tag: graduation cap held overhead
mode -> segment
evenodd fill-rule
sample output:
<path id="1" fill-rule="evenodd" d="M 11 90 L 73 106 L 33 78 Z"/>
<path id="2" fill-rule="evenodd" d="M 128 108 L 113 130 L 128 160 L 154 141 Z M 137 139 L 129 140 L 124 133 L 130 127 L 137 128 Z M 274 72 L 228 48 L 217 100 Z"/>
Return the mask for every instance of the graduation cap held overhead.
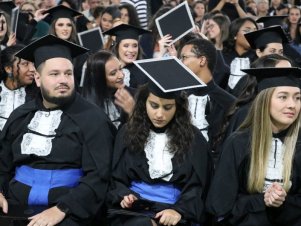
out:
<path id="1" fill-rule="evenodd" d="M 42 63 L 49 59 L 54 58 L 65 58 L 71 61 L 75 57 L 84 53 L 89 50 L 85 48 L 71 42 L 60 39 L 53 35 L 47 35 L 33 42 L 25 47 L 16 54 L 17 57 L 33 62 L 36 68 Z"/>
<path id="2" fill-rule="evenodd" d="M 4 2 L 0 2 L 0 13 L 3 12 L 8 13 L 6 14 L 11 15 L 12 11 L 12 9 L 16 7 L 16 5 L 12 2 L 14 1 L 6 1 Z"/>
<path id="3" fill-rule="evenodd" d="M 259 92 L 265 89 L 274 87 L 283 86 L 301 87 L 301 69 L 296 67 L 290 67 L 276 68 L 278 67 L 272 68 L 267 68 L 259 68 L 243 69 L 241 70 L 247 73 L 247 74 L 255 76 L 257 80 L 258 84 L 258 90 Z"/>
<path id="4" fill-rule="evenodd" d="M 181 38 L 194 29 L 195 25 L 191 12 L 190 8 L 187 1 L 182 1 L 184 2 L 175 7 L 170 10 L 156 19 L 156 25 L 161 38 L 166 35 L 170 34 L 172 38 L 172 42 L 168 43 L 170 45 L 174 43 Z"/>
<path id="5" fill-rule="evenodd" d="M 105 31 L 103 34 L 107 35 L 116 36 L 116 42 L 118 43 L 122 40 L 127 39 L 131 39 L 138 40 L 140 35 L 144 34 L 145 33 L 150 33 L 150 31 L 136 27 L 131 25 L 125 24 L 121 24 L 117 26 L 112 28 L 112 29 Z"/>
<path id="6" fill-rule="evenodd" d="M 134 63 L 149 79 L 149 88 L 150 92 L 157 96 L 161 98 L 170 99 L 174 99 L 178 94 L 181 90 L 207 86 L 203 82 L 186 67 L 181 61 L 174 57 L 167 57 L 165 58 L 160 58 L 150 59 L 144 60 L 134 61 Z"/>
<path id="7" fill-rule="evenodd" d="M 257 22 L 255 23 L 262 23 L 264 24 L 264 28 L 277 25 L 281 25 L 283 24 L 283 20 L 288 16 L 286 15 L 282 15 L 284 16 L 267 16 L 261 17 L 255 21 Z"/>
<path id="8" fill-rule="evenodd" d="M 53 7 L 44 12 L 44 14 L 45 14 L 49 13 L 51 21 L 51 23 L 55 20 L 59 18 L 69 18 L 70 20 L 74 20 L 72 19 L 77 16 L 84 15 L 79 12 L 63 5 L 60 5 Z"/>
<path id="9" fill-rule="evenodd" d="M 271 43 L 287 43 L 288 41 L 287 37 L 282 28 L 280 27 L 282 26 L 272 26 L 274 27 L 270 27 L 259 30 L 252 32 L 247 33 L 246 32 L 245 37 L 249 43 L 252 49 L 256 49 L 264 47 L 268 44 Z"/>

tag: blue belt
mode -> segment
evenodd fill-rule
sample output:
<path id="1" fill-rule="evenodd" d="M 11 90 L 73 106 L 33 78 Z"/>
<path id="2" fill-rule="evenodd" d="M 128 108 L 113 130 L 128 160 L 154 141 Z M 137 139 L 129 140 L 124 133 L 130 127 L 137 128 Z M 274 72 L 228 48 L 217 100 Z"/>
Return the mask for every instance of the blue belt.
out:
<path id="1" fill-rule="evenodd" d="M 153 184 L 149 184 L 142 182 L 133 181 L 131 184 L 130 189 L 135 192 L 139 194 L 142 198 L 147 199 L 153 201 L 165 203 L 172 204 L 176 203 L 179 198 L 181 191 L 172 184 L 162 183 Z"/>
<path id="2" fill-rule="evenodd" d="M 48 193 L 51 188 L 60 187 L 71 187 L 69 188 L 76 187 L 79 183 L 79 179 L 82 177 L 83 173 L 81 169 L 73 169 L 51 170 L 47 170 L 35 169 L 24 165 L 16 168 L 15 179 L 16 180 L 31 187 L 30 193 L 28 199 L 28 205 L 48 205 Z"/>

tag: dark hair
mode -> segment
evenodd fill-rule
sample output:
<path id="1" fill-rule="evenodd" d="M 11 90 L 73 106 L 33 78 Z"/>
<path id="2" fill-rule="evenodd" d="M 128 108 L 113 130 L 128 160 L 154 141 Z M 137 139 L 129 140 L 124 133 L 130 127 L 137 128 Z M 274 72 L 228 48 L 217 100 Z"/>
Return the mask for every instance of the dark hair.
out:
<path id="1" fill-rule="evenodd" d="M 225 119 L 220 132 L 217 137 L 217 138 L 213 143 L 213 147 L 214 147 L 219 143 L 224 140 L 230 121 L 232 117 L 242 106 L 247 104 L 254 100 L 257 94 L 257 81 L 255 77 L 250 75 L 244 75 L 247 76 L 247 80 L 243 89 L 241 93 L 230 109 L 228 111 L 226 114 Z M 251 68 L 258 68 L 275 67 L 281 60 L 285 60 L 291 63 L 292 65 L 292 61 L 288 58 L 284 56 L 282 56 L 278 54 L 271 54 L 259 58 L 256 60 L 251 64 Z"/>
<path id="2" fill-rule="evenodd" d="M 141 27 L 137 12 L 134 6 L 130 4 L 126 3 L 123 4 L 119 6 L 119 10 L 124 9 L 126 9 L 128 12 L 129 20 L 129 24 L 137 27 Z"/>
<path id="3" fill-rule="evenodd" d="M 191 45 L 192 45 L 192 50 L 191 50 L 195 55 L 199 57 L 201 56 L 205 56 L 207 60 L 208 64 L 208 67 L 211 72 L 213 72 L 216 65 L 217 57 L 217 52 L 215 47 L 210 41 L 203 39 L 196 38 L 189 41 L 182 46 Z M 181 50 L 178 51 L 181 52 Z"/>
<path id="4" fill-rule="evenodd" d="M 100 17 L 101 16 L 103 11 L 104 11 L 105 7 L 101 6 L 97 6 L 97 7 L 93 9 L 93 17 L 96 18 Z"/>
<path id="5" fill-rule="evenodd" d="M 68 40 L 66 40 L 77 44 L 78 44 L 77 36 L 77 32 L 76 28 L 75 23 L 71 18 L 70 20 L 72 28 L 71 34 Z M 49 30 L 49 34 L 51 34 L 55 36 L 57 36 L 55 29 L 55 25 L 59 18 L 58 18 L 54 20 L 53 21 L 50 26 Z"/>
<path id="6" fill-rule="evenodd" d="M 71 8 L 75 10 L 76 10 L 80 9 L 78 8 L 78 4 L 73 0 L 60 0 L 58 3 L 58 5 L 62 5 L 64 2 L 70 5 Z"/>
<path id="7" fill-rule="evenodd" d="M 170 139 L 169 146 L 171 151 L 176 154 L 175 157 L 184 157 L 186 152 L 190 147 L 192 143 L 194 136 L 194 128 L 191 122 L 191 117 L 190 112 L 188 108 L 188 103 L 187 96 L 183 93 L 175 98 L 176 106 L 176 111 L 174 117 L 171 121 L 167 129 L 167 135 Z M 146 107 L 146 102 L 150 92 L 147 85 L 143 85 L 145 86 L 140 87 L 136 97 L 136 103 L 132 114 L 126 126 L 125 138 L 125 143 L 130 150 L 135 152 L 139 152 L 143 151 L 149 135 L 150 129 L 152 127 L 152 123 L 149 118 L 147 114 Z"/>
<path id="8" fill-rule="evenodd" d="M 85 98 L 91 102 L 96 104 L 99 106 L 103 107 L 104 105 L 104 99 L 107 97 L 108 93 L 108 89 L 106 81 L 106 73 L 105 66 L 107 62 L 115 56 L 114 54 L 108 51 L 102 50 L 101 50 L 90 56 L 87 60 L 87 67 L 85 73 L 84 81 L 82 90 L 82 94 Z"/>
<path id="9" fill-rule="evenodd" d="M 117 18 L 120 18 L 121 16 L 119 8 L 115 5 L 110 5 L 112 6 L 109 6 L 105 8 L 103 9 L 105 10 L 103 10 L 101 15 L 104 15 L 106 13 L 111 15 L 113 19 L 113 20 Z"/>
<path id="10" fill-rule="evenodd" d="M 243 18 L 238 18 L 232 21 L 231 25 L 230 23 L 229 34 L 228 39 L 224 42 L 223 51 L 226 52 L 231 52 L 235 49 L 236 37 L 237 34 L 242 26 L 248 21 L 254 24 L 256 26 L 257 30 L 258 28 L 257 24 L 255 20 L 249 17 L 245 17 Z"/>
<path id="11" fill-rule="evenodd" d="M 169 10 L 173 8 L 168 6 L 163 6 L 159 8 L 159 9 L 152 17 L 149 24 L 148 29 L 152 31 L 152 40 L 151 45 L 152 43 L 151 49 L 153 50 L 157 42 L 157 41 L 160 37 L 159 32 L 156 25 L 156 22 L 155 22 L 157 18 L 169 11 Z"/>
<path id="12" fill-rule="evenodd" d="M 24 45 L 19 44 L 15 44 L 17 45 L 10 46 L 1 51 L 1 68 L 0 81 L 4 81 L 7 79 L 8 75 L 6 71 L 5 72 L 5 67 L 7 67 L 8 66 L 13 68 L 13 65 L 16 60 L 18 60 L 17 67 L 17 76 L 19 73 L 19 64 L 21 60 L 20 58 L 15 57 L 15 54 L 19 51 L 24 48 Z"/>
<path id="13" fill-rule="evenodd" d="M 300 45 L 301 43 L 301 36 L 300 31 L 301 23 L 300 25 L 301 21 L 301 18 L 299 18 L 296 29 L 295 34 L 295 39 L 293 40 L 294 44 Z"/>

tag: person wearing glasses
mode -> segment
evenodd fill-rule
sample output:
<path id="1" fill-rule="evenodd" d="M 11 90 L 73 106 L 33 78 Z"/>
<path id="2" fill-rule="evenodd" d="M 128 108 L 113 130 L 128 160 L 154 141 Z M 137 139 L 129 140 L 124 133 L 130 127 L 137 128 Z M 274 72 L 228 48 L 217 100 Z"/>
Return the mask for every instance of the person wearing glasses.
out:
<path id="1" fill-rule="evenodd" d="M 214 140 L 219 131 L 225 114 L 235 101 L 235 97 L 231 95 L 217 85 L 213 78 L 213 71 L 216 66 L 217 51 L 214 46 L 210 41 L 203 39 L 194 39 L 185 43 L 179 52 L 180 52 L 180 59 L 189 69 L 207 85 L 207 87 L 198 89 L 188 90 L 189 107 L 192 117 L 193 124 L 200 130 L 213 149 Z"/>

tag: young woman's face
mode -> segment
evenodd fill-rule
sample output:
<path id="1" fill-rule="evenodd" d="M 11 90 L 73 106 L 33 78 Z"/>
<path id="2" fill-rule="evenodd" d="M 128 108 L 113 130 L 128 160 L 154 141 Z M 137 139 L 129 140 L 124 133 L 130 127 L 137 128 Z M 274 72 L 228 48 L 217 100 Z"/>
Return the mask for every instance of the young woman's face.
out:
<path id="1" fill-rule="evenodd" d="M 121 15 L 121 20 L 126 24 L 130 23 L 129 22 L 129 17 L 128 10 L 126 8 L 122 8 L 120 11 Z"/>
<path id="2" fill-rule="evenodd" d="M 251 32 L 258 30 L 257 29 L 255 25 L 255 24 L 250 21 L 246 21 L 240 28 L 237 33 L 235 39 L 236 37 L 236 45 L 240 46 L 246 50 L 250 48 L 250 46 L 244 35 L 245 34 Z"/>
<path id="3" fill-rule="evenodd" d="M 138 59 L 138 52 L 139 48 L 138 41 L 134 39 L 124 39 L 120 41 L 118 50 L 119 56 L 119 60 L 125 65 L 129 64 Z"/>
<path id="4" fill-rule="evenodd" d="M 19 60 L 20 59 L 16 59 L 13 64 L 13 72 L 14 79 L 16 79 L 19 83 L 20 86 L 26 86 L 32 84 L 36 70 L 32 62 L 30 62 L 26 60 L 21 59 L 20 63 Z"/>
<path id="5" fill-rule="evenodd" d="M 272 54 L 277 54 L 282 56 L 283 54 L 283 47 L 282 43 L 269 43 L 263 51 L 260 51 L 258 48 L 256 51 L 257 56 L 260 57 Z"/>
<path id="6" fill-rule="evenodd" d="M 108 14 L 109 13 L 104 13 L 101 17 L 101 27 L 103 32 L 108 30 L 112 28 L 113 26 L 113 19 L 112 15 Z"/>
<path id="7" fill-rule="evenodd" d="M 195 5 L 194 9 L 193 9 L 197 16 L 200 17 L 204 16 L 205 12 L 205 7 L 203 3 L 199 3 Z"/>
<path id="8" fill-rule="evenodd" d="M 284 86 L 279 86 L 281 87 L 276 87 L 275 91 L 273 93 L 271 98 L 270 113 L 271 120 L 272 122 L 273 132 L 278 132 L 288 128 L 297 118 L 299 114 L 301 106 L 300 98 L 301 98 L 300 88 L 296 87 Z"/>
<path id="9" fill-rule="evenodd" d="M 209 39 L 216 39 L 221 36 L 221 31 L 219 26 L 214 20 L 210 19 L 208 20 L 207 33 Z"/>
<path id="10" fill-rule="evenodd" d="M 300 12 L 300 10 L 298 9 L 293 8 L 291 9 L 290 9 L 288 17 L 288 21 L 292 24 L 297 24 L 300 17 L 301 17 Z"/>
<path id="11" fill-rule="evenodd" d="M 4 37 L 7 32 L 7 23 L 6 19 L 2 14 L 0 17 L 0 37 Z"/>
<path id="12" fill-rule="evenodd" d="M 71 36 L 72 30 L 72 21 L 68 18 L 59 18 L 55 23 L 55 30 L 56 36 L 64 40 L 69 40 Z"/>
<path id="13" fill-rule="evenodd" d="M 168 124 L 173 118 L 175 114 L 176 110 L 176 104 L 175 99 L 166 99 L 160 98 L 151 93 L 150 93 L 146 101 L 146 108 L 147 114 L 154 127 L 158 128 L 162 128 Z"/>
<path id="14" fill-rule="evenodd" d="M 124 85 L 123 78 L 124 80 L 124 75 L 121 68 L 121 64 L 119 60 L 115 57 L 113 57 L 106 62 L 105 67 L 106 77 L 106 81 L 107 87 L 115 89 L 122 88 Z"/>

